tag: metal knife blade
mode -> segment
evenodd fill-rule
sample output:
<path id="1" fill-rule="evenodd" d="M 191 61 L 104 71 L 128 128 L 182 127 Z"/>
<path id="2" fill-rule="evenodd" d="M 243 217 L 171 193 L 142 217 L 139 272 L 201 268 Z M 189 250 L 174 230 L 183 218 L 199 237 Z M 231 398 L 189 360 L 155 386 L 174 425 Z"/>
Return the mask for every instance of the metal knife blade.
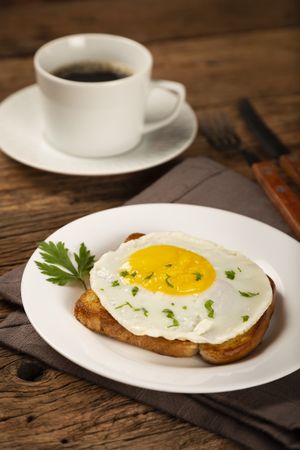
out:
<path id="1" fill-rule="evenodd" d="M 278 159 L 279 164 L 284 171 L 286 172 L 296 185 L 300 188 L 300 153 L 290 153 L 288 148 L 275 134 L 266 124 L 254 108 L 248 99 L 242 99 L 239 104 L 240 113 L 246 124 L 250 132 L 253 134 L 266 150 L 270 158 L 274 159 Z"/>
<path id="2" fill-rule="evenodd" d="M 286 146 L 275 134 L 266 124 L 263 120 L 258 114 L 248 99 L 242 99 L 239 104 L 240 113 L 246 124 L 249 130 L 258 140 L 266 150 L 271 158 L 279 158 L 281 155 L 290 153 L 289 149 Z"/>

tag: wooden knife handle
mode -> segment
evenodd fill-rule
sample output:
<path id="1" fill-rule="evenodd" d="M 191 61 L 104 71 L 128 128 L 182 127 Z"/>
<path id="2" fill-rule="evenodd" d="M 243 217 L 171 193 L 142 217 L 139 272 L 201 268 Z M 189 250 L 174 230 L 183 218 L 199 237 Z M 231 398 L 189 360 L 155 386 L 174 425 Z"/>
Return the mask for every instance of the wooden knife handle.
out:
<path id="1" fill-rule="evenodd" d="M 292 153 L 290 154 L 285 154 L 280 157 L 279 161 L 280 165 L 283 169 L 300 189 L 300 154 L 296 153 Z"/>
<path id="2" fill-rule="evenodd" d="M 280 175 L 275 165 L 272 161 L 265 161 L 251 165 L 257 180 L 263 188 L 270 199 L 280 212 L 295 234 L 299 241 L 300 239 L 300 200 Z"/>

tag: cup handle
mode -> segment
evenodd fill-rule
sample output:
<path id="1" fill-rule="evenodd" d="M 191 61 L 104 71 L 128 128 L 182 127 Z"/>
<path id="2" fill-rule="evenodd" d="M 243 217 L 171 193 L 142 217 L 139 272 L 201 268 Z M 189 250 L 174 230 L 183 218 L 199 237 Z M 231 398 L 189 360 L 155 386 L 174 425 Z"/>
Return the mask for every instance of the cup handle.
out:
<path id="1" fill-rule="evenodd" d="M 144 124 L 143 133 L 147 133 L 155 130 L 167 125 L 173 121 L 177 116 L 180 110 L 185 99 L 185 87 L 180 83 L 172 81 L 164 80 L 151 80 L 151 90 L 158 88 L 170 91 L 177 95 L 177 101 L 175 106 L 169 114 L 165 117 L 156 121 L 150 123 Z"/>

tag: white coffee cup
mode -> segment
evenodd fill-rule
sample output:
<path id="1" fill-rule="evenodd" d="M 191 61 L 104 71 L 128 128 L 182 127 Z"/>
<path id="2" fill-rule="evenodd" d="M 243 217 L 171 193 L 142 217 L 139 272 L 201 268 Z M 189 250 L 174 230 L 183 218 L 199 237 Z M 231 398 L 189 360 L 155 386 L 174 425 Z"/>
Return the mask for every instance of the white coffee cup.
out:
<path id="1" fill-rule="evenodd" d="M 176 82 L 161 80 L 151 81 L 152 57 L 150 52 L 142 45 L 130 39 L 118 36 L 105 34 L 80 34 L 59 38 L 44 45 L 36 53 L 34 57 L 34 65 L 38 84 L 40 89 L 44 119 L 44 135 L 46 140 L 57 149 L 67 153 L 81 157 L 100 157 L 111 156 L 123 153 L 135 147 L 139 142 L 143 134 L 150 132 L 166 125 L 175 119 L 179 112 L 185 97 L 185 89 L 183 85 Z M 100 61 L 128 68 L 132 73 L 124 78 L 111 81 L 86 82 L 66 80 L 52 74 L 58 69 L 72 64 L 93 61 Z M 148 124 L 144 124 L 147 101 L 150 91 L 155 88 L 166 89 L 173 92 L 177 97 L 177 101 L 172 111 L 165 118 Z"/>

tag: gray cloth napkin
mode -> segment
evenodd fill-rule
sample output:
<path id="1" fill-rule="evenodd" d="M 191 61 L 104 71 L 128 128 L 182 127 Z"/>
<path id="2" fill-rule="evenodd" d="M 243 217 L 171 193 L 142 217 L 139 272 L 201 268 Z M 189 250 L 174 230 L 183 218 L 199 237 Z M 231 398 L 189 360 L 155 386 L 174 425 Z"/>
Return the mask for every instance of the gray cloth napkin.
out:
<path id="1" fill-rule="evenodd" d="M 21 308 L 20 283 L 24 265 L 0 277 L 0 296 L 19 306 L 18 310 L 8 315 L 0 325 L 0 343 L 16 350 L 32 356 L 55 368 L 87 380 L 98 385 L 152 406 L 160 410 L 229 438 L 251 449 L 262 450 L 300 449 L 300 370 L 278 381 L 253 388 L 231 392 L 205 395 L 198 394 L 192 395 L 157 392 L 130 386 L 96 375 L 74 364 L 49 347 L 34 330 Z M 178 165 L 151 186 L 131 200 L 128 204 L 154 202 L 173 202 L 204 205 L 237 212 L 263 221 L 285 232 L 290 233 L 289 229 L 257 184 L 209 159 L 200 157 L 188 159 Z"/>

